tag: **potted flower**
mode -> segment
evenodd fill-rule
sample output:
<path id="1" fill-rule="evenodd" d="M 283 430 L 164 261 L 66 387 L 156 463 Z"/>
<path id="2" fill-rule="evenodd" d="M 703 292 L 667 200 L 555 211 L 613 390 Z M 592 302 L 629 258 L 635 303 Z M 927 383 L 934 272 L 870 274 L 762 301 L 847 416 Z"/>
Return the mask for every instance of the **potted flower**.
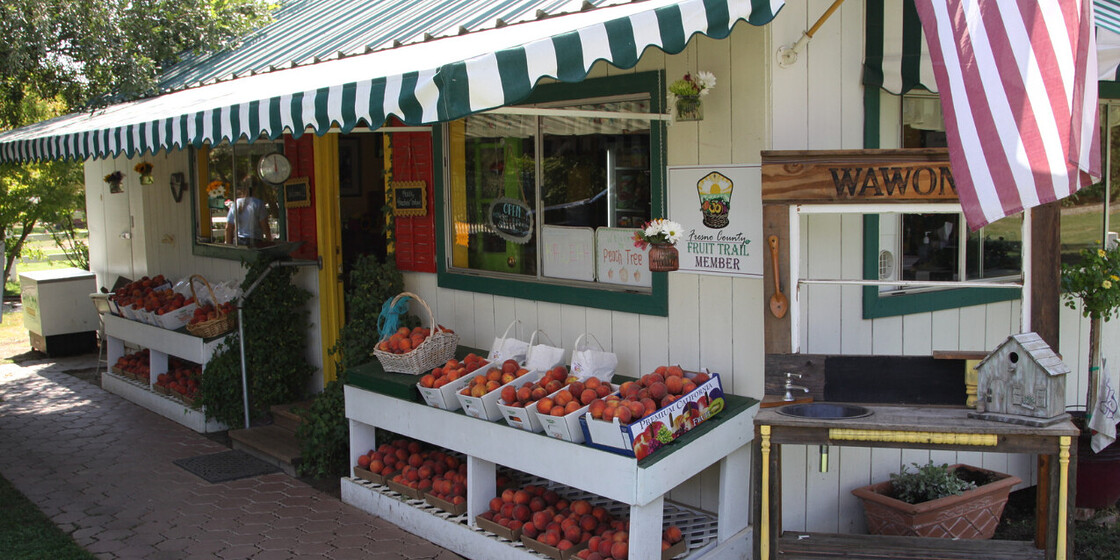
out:
<path id="1" fill-rule="evenodd" d="M 862 501 L 869 530 L 871 534 L 953 538 L 986 539 L 991 537 L 998 525 L 1011 488 L 1022 481 L 1014 476 L 960 464 L 939 466 L 930 461 L 925 467 L 914 463 L 915 471 L 904 469 L 899 474 L 892 474 L 890 480 L 851 490 Z"/>
<path id="2" fill-rule="evenodd" d="M 227 194 L 227 183 L 219 178 L 210 182 L 206 188 L 209 205 L 210 208 L 217 208 L 219 209 L 223 207 L 223 202 Z"/>
<path id="3" fill-rule="evenodd" d="M 680 238 L 682 229 L 679 223 L 660 218 L 646 223 L 641 230 L 636 231 L 633 236 L 634 246 L 643 250 L 649 247 L 649 270 L 655 272 L 666 272 L 678 270 L 679 260 L 678 250 L 674 246 Z"/>
<path id="4" fill-rule="evenodd" d="M 1097 400 L 1100 366 L 1101 323 L 1115 317 L 1120 309 L 1120 248 L 1097 248 L 1081 249 L 1079 263 L 1063 264 L 1061 270 L 1061 286 L 1065 305 L 1076 310 L 1079 304 L 1082 315 L 1090 320 L 1089 343 L 1089 366 L 1086 399 L 1087 409 L 1091 412 Z M 1077 507 L 1094 508 L 1108 507 L 1120 499 L 1120 446 L 1110 445 L 1101 449 L 1092 449 L 1092 431 L 1087 426 L 1088 417 L 1075 413 L 1075 422 L 1083 429 L 1078 444 L 1077 494 L 1076 501 Z"/>
<path id="5" fill-rule="evenodd" d="M 118 170 L 104 176 L 104 180 L 109 184 L 111 193 L 119 193 L 123 192 L 121 185 L 123 178 L 123 173 Z"/>
<path id="6" fill-rule="evenodd" d="M 688 121 L 703 120 L 702 106 L 700 98 L 707 95 L 716 83 L 716 78 L 711 72 L 699 71 L 695 76 L 686 73 L 683 78 L 675 81 L 669 85 L 669 91 L 674 97 L 677 120 Z"/>
<path id="7" fill-rule="evenodd" d="M 150 162 L 142 161 L 133 166 L 135 171 L 140 174 L 140 183 L 143 185 L 151 185 L 154 181 L 152 174 L 153 166 Z"/>

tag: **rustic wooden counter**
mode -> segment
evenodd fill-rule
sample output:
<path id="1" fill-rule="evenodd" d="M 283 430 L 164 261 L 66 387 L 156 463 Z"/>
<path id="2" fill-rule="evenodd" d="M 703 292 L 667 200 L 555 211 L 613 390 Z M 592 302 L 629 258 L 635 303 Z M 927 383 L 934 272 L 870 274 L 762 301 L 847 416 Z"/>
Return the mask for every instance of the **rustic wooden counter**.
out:
<path id="1" fill-rule="evenodd" d="M 863 418 L 825 419 L 792 417 L 778 413 L 778 408 L 761 409 L 755 418 L 756 440 L 753 475 L 753 491 L 756 526 L 757 557 L 764 559 L 778 558 L 780 548 L 783 558 L 814 557 L 877 558 L 892 549 L 899 550 L 898 538 L 858 535 L 809 535 L 786 539 L 781 535 L 781 444 L 792 444 L 931 449 L 1035 454 L 1040 457 L 1038 530 L 1035 544 L 1012 541 L 955 541 L 947 539 L 906 539 L 909 558 L 1031 558 L 1066 559 L 1072 552 L 1070 504 L 1068 498 L 1074 484 L 1070 469 L 1077 447 L 1070 444 L 1079 432 L 1069 420 L 1045 427 L 1033 427 L 968 418 L 968 408 L 866 405 L 874 414 Z"/>

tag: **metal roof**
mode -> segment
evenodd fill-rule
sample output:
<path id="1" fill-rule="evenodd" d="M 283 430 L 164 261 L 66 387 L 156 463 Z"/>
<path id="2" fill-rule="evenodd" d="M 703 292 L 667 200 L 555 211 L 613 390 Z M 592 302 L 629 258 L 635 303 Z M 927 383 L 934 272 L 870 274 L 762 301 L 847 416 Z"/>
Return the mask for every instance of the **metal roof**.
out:
<path id="1" fill-rule="evenodd" d="M 629 0 L 287 0 L 273 15 L 274 21 L 244 38 L 235 49 L 188 57 L 164 71 L 158 86 L 162 93 L 262 73 L 348 57 L 446 37 L 456 36 L 571 13 L 583 12 L 607 6 L 635 3 Z"/>

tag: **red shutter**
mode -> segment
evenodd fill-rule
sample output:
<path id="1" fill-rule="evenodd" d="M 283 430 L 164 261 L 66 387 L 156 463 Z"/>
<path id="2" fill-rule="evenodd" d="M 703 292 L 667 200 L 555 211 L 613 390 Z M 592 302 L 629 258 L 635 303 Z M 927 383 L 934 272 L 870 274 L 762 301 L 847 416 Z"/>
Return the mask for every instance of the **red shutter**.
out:
<path id="1" fill-rule="evenodd" d="M 427 187 L 427 212 L 424 216 L 410 217 L 398 216 L 394 217 L 395 229 L 395 255 L 397 266 L 400 270 L 436 273 L 436 248 L 434 212 L 434 160 L 431 134 L 427 132 L 409 133 L 392 133 L 392 175 L 394 181 L 424 181 Z"/>
<path id="2" fill-rule="evenodd" d="M 288 241 L 304 241 L 303 245 L 291 254 L 294 258 L 314 260 L 318 258 L 317 245 L 316 215 L 315 208 L 317 196 L 314 179 L 315 175 L 312 136 L 304 133 L 298 140 L 286 135 L 284 150 L 292 165 L 292 178 L 306 177 L 309 181 L 311 204 L 305 207 L 287 209 Z"/>

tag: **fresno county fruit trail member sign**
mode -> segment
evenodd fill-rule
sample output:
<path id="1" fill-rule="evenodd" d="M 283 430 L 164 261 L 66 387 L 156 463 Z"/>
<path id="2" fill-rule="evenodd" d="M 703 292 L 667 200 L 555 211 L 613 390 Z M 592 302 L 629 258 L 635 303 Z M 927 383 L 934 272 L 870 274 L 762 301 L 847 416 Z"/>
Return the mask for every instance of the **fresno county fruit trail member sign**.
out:
<path id="1" fill-rule="evenodd" d="M 763 256 L 767 249 L 762 234 L 761 175 L 759 165 L 741 166 L 685 166 L 668 168 L 669 218 L 682 225 L 682 236 L 676 246 L 680 255 L 680 272 L 687 272 L 762 277 Z"/>

